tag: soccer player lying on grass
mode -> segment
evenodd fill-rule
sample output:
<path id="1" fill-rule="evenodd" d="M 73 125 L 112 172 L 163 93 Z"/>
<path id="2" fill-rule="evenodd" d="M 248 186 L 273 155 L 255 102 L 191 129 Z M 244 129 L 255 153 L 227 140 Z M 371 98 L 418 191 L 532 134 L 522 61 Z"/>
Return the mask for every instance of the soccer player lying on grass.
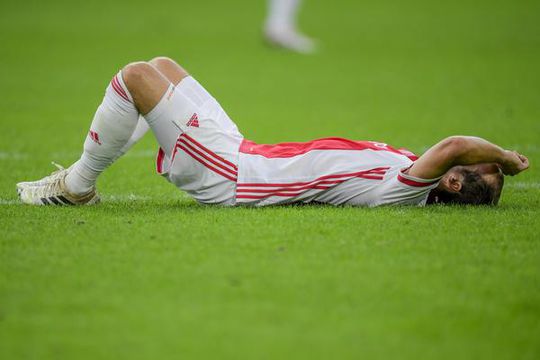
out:
<path id="1" fill-rule="evenodd" d="M 228 205 L 263 205 L 301 203 L 325 203 L 337 205 L 374 206 L 390 204 L 423 205 L 433 203 L 479 204 L 496 205 L 503 186 L 503 175 L 515 175 L 529 167 L 528 159 L 514 151 L 505 150 L 485 140 L 476 137 L 454 136 L 442 140 L 419 157 L 404 149 L 397 149 L 381 142 L 355 141 L 339 138 L 327 138 L 304 143 L 286 143 L 271 145 L 257 144 L 244 138 L 219 104 L 202 86 L 173 60 L 161 57 L 150 61 L 129 64 L 113 78 L 93 119 L 81 158 L 67 169 L 62 169 L 38 181 L 17 183 L 17 190 L 22 202 L 36 205 L 93 204 L 99 201 L 95 186 L 97 177 L 151 128 L 160 146 L 157 158 L 157 172 L 201 203 Z"/>

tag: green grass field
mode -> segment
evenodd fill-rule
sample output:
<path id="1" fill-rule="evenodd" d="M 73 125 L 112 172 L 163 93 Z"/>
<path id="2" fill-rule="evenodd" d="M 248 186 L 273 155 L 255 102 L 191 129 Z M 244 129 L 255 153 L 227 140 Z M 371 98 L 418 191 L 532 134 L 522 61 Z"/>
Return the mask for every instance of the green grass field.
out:
<path id="1" fill-rule="evenodd" d="M 315 56 L 294 55 L 265 46 L 259 37 L 265 1 L 95 1 L 82 3 L 51 1 L 0 2 L 0 232 L 0 359 L 420 359 L 540 359 L 540 60 L 540 1 L 455 1 L 450 4 L 428 1 L 305 1 L 301 19 L 302 29 L 320 40 L 322 50 Z M 15 182 L 40 178 L 52 171 L 51 160 L 68 165 L 78 158 L 91 118 L 112 75 L 126 63 L 165 54 L 178 60 L 219 100 L 247 138 L 262 143 L 308 140 L 326 136 L 382 141 L 420 153 L 443 137 L 454 134 L 478 135 L 531 157 L 531 170 L 507 181 L 499 208 L 442 207 L 424 208 L 395 207 L 374 209 L 321 207 L 223 208 L 198 205 L 154 173 L 155 139 L 150 135 L 107 171 L 97 183 L 104 200 L 100 206 L 81 208 L 34 208 L 17 203 Z"/>

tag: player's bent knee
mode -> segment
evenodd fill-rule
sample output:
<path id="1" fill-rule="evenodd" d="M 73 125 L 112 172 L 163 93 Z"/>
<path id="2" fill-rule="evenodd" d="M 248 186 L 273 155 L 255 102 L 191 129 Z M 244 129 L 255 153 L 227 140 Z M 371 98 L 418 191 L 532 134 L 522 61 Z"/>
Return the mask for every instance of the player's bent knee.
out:
<path id="1" fill-rule="evenodd" d="M 153 65 L 158 67 L 161 65 L 175 64 L 175 61 L 168 57 L 164 56 L 159 56 L 150 60 L 149 63 Z"/>
<path id="2" fill-rule="evenodd" d="M 127 65 L 122 69 L 122 76 L 124 81 L 128 87 L 139 84 L 147 79 L 151 73 L 156 71 L 153 66 L 146 62 L 135 62 Z"/>

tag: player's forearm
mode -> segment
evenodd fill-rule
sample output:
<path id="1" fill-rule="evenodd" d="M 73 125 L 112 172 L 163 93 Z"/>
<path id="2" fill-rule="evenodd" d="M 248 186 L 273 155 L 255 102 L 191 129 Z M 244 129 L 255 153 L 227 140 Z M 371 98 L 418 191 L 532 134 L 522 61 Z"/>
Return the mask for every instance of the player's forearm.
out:
<path id="1" fill-rule="evenodd" d="M 482 163 L 497 163 L 505 175 L 515 175 L 525 170 L 530 166 L 527 157 L 515 151 L 505 150 L 498 146 L 483 139 L 475 137 L 455 137 L 454 148 L 453 165 L 470 165 Z"/>
<path id="2" fill-rule="evenodd" d="M 470 165 L 482 163 L 497 163 L 503 165 L 509 160 L 509 152 L 498 146 L 484 139 L 478 137 L 464 136 L 457 136 L 452 138 L 453 165 Z"/>
<path id="3" fill-rule="evenodd" d="M 524 156 L 514 151 L 505 150 L 498 146 L 486 140 L 477 137 L 461 136 L 452 136 L 441 141 L 426 151 L 408 170 L 409 175 L 425 179 L 433 179 L 443 175 L 454 166 L 459 165 L 471 165 L 483 163 L 497 163 L 505 175 L 514 175 L 528 168 L 529 164 L 528 159 Z"/>

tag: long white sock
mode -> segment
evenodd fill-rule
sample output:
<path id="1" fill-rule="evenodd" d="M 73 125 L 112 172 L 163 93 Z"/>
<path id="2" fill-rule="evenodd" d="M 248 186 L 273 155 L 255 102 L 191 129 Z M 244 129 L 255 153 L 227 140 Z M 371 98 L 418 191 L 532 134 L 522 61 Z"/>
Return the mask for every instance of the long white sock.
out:
<path id="1" fill-rule="evenodd" d="M 116 156 L 113 160 L 113 162 L 122 156 L 132 148 L 148 131 L 150 129 L 148 124 L 143 116 L 139 114 L 138 122 L 136 127 L 131 136 L 124 146 L 120 150 Z"/>
<path id="2" fill-rule="evenodd" d="M 268 12 L 266 22 L 266 29 L 270 31 L 292 31 L 296 30 L 296 18 L 299 6 L 300 6 L 300 0 L 268 0 Z"/>
<path id="3" fill-rule="evenodd" d="M 126 151 L 125 147 L 134 133 L 138 123 L 139 114 L 133 103 L 133 99 L 123 81 L 121 71 L 112 80 L 106 90 L 104 98 L 95 114 L 87 137 L 84 144 L 84 150 L 80 159 L 71 166 L 70 171 L 65 180 L 68 191 L 77 194 L 83 194 L 89 192 L 95 185 L 97 177 L 120 156 Z"/>

